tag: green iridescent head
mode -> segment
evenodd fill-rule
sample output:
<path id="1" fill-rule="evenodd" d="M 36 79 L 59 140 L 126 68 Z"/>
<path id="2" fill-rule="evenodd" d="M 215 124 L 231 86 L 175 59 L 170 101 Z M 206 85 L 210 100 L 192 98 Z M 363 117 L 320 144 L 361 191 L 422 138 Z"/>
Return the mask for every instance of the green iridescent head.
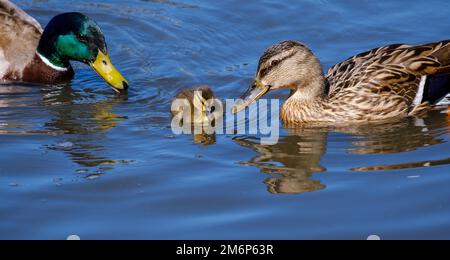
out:
<path id="1" fill-rule="evenodd" d="M 108 55 L 108 51 L 104 35 L 97 23 L 88 17 L 80 13 L 64 13 L 53 18 L 49 23 L 45 29 L 42 36 L 37 50 L 39 54 L 46 58 L 53 66 L 61 68 L 70 68 L 70 60 L 82 62 L 89 65 L 117 91 L 125 91 L 128 87 L 128 83 L 122 75 L 115 69 L 110 60 Z"/>

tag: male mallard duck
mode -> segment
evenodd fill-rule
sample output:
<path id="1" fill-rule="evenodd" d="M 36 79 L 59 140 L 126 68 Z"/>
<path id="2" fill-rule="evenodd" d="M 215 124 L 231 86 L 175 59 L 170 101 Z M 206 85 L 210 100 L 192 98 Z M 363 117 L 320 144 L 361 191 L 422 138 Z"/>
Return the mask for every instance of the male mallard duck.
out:
<path id="1" fill-rule="evenodd" d="M 28 82 L 32 83 L 53 84 L 64 82 L 69 80 L 75 75 L 69 61 L 73 60 L 89 64 L 116 92 L 125 91 L 128 87 L 128 82 L 113 66 L 108 55 L 107 47 L 103 33 L 95 22 L 81 13 L 67 13 L 59 15 L 53 18 L 44 31 L 38 22 L 8 0 L 0 0 L 0 80 Z"/>
<path id="2" fill-rule="evenodd" d="M 281 118 L 285 123 L 294 125 L 311 123 L 324 124 L 332 124 L 361 123 L 416 115 L 437 103 L 450 92 L 450 41 L 446 41 L 417 46 L 397 44 L 379 48 L 370 51 L 353 57 L 331 68 L 325 77 L 319 61 L 305 45 L 292 41 L 285 41 L 266 50 L 260 60 L 254 83 L 235 106 L 233 112 L 239 112 L 271 90 L 284 89 L 290 89 L 292 94 L 282 107 Z"/>

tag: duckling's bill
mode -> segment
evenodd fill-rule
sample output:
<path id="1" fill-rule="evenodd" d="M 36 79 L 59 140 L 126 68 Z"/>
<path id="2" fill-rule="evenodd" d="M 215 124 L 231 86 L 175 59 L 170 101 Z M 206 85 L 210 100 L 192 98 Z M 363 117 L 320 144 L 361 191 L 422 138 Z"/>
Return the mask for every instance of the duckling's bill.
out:
<path id="1" fill-rule="evenodd" d="M 234 105 L 232 109 L 232 113 L 236 114 L 242 111 L 247 107 L 251 105 L 263 96 L 270 91 L 270 86 L 268 86 L 264 84 L 259 81 L 255 81 L 251 86 L 244 94 L 238 102 Z"/>
<path id="2" fill-rule="evenodd" d="M 99 49 L 96 60 L 89 65 L 113 88 L 116 92 L 124 92 L 128 89 L 129 85 L 128 81 L 124 77 L 114 66 L 111 61 L 108 54 L 103 52 Z"/>

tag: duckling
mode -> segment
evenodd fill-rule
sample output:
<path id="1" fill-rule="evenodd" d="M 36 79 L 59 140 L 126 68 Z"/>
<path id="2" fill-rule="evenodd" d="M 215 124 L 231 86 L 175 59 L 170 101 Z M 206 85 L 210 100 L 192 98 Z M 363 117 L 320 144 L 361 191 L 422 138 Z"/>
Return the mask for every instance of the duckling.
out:
<path id="1" fill-rule="evenodd" d="M 427 110 L 436 104 L 450 92 L 450 41 L 444 41 L 417 46 L 398 44 L 374 49 L 350 58 L 345 61 L 330 68 L 327 75 L 324 74 L 320 62 L 306 45 L 293 41 L 286 41 L 273 46 L 266 50 L 260 60 L 254 82 L 241 99 L 233 108 L 234 113 L 241 111 L 270 91 L 282 89 L 291 89 L 291 95 L 282 107 L 281 116 L 282 121 L 289 125 L 320 124 L 332 125 L 353 123 L 357 124 L 413 116 Z"/>
<path id="2" fill-rule="evenodd" d="M 38 22 L 10 1 L 6 0 L 0 0 L 0 81 L 10 81 L 47 84 L 56 84 L 66 82 L 74 77 L 74 71 L 69 61 L 78 61 L 89 65 L 95 71 L 117 92 L 122 92 L 128 89 L 129 83 L 112 64 L 108 54 L 108 50 L 104 35 L 97 23 L 88 17 L 80 13 L 66 13 L 58 15 L 51 20 L 44 30 Z"/>
<path id="3" fill-rule="evenodd" d="M 176 96 L 172 103 L 172 107 L 175 108 L 171 111 L 173 117 L 185 112 L 183 107 L 178 106 L 175 102 L 183 101 L 188 108 L 189 106 L 190 116 L 183 116 L 184 124 L 196 124 L 209 123 L 211 119 L 210 119 L 209 115 L 214 112 L 208 109 L 207 101 L 216 99 L 215 95 L 211 88 L 207 86 L 199 86 L 188 89 L 185 89 L 179 92 Z"/>
<path id="4" fill-rule="evenodd" d="M 216 99 L 214 92 L 207 86 L 200 86 L 180 91 L 176 96 L 172 103 L 172 117 L 174 118 L 180 116 L 183 126 L 189 128 L 193 133 L 193 139 L 196 144 L 211 145 L 216 143 L 216 134 L 207 134 L 202 126 L 207 125 L 211 125 L 215 124 L 215 117 L 211 117 L 212 113 L 214 113 L 214 109 L 209 109 L 209 104 L 206 103 Z M 191 130 L 197 126 L 202 130 L 198 133 Z M 189 116 L 184 114 L 187 107 L 190 109 L 186 113 L 190 112 Z"/>

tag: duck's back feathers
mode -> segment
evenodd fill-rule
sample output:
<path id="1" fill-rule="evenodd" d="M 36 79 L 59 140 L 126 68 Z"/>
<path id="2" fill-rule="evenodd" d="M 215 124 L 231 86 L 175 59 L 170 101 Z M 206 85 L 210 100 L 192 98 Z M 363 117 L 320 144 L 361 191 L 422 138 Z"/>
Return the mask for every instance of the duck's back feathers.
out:
<path id="1" fill-rule="evenodd" d="M 21 20 L 26 22 L 34 27 L 41 33 L 43 32 L 43 29 L 39 22 L 38 22 L 32 17 L 25 12 L 14 4 L 8 0 L 0 0 L 0 13 L 2 13 L 21 19 Z"/>
<path id="2" fill-rule="evenodd" d="M 330 69 L 327 76 L 330 85 L 329 98 L 344 100 L 353 97 L 369 97 L 373 94 L 389 97 L 389 99 L 402 98 L 405 104 L 411 111 L 418 106 L 426 102 L 434 104 L 446 96 L 450 91 L 450 40 L 418 46 L 414 46 L 398 44 L 375 49 L 350 58 L 342 63 L 335 66 Z"/>
<path id="3" fill-rule="evenodd" d="M 22 73 L 26 66 L 33 60 L 43 29 L 37 21 L 15 5 L 9 1 L 5 0 L 0 0 L 0 79 L 15 79 L 20 80 L 22 77 Z"/>

